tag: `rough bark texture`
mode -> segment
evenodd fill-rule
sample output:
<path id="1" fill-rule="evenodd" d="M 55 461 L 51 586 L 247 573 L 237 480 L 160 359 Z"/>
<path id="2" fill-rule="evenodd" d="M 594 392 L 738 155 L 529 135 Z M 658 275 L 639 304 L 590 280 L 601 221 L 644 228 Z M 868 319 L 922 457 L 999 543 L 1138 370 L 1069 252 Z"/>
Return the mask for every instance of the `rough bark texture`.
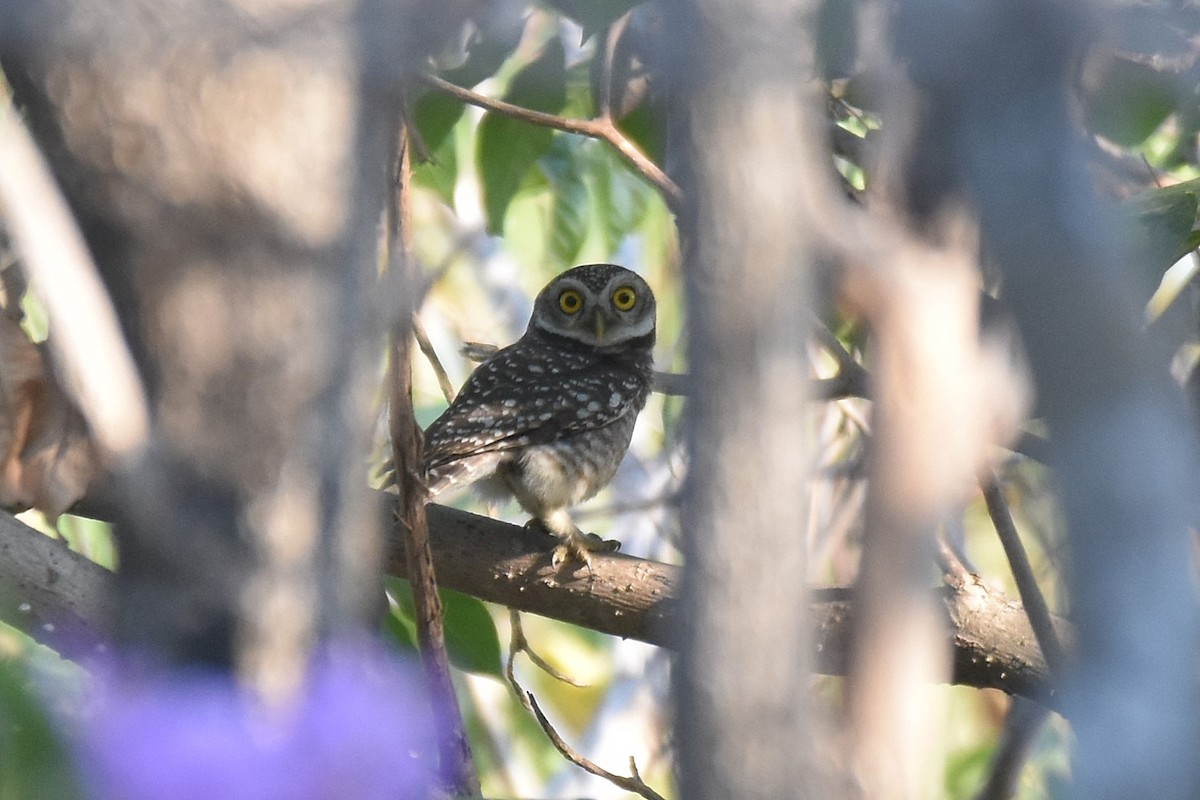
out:
<path id="1" fill-rule="evenodd" d="M 552 539 L 526 529 L 443 506 L 429 505 L 428 517 L 435 564 L 441 585 L 491 602 L 611 634 L 677 650 L 681 634 L 679 595 L 683 569 L 675 566 L 623 555 L 597 554 L 590 574 L 584 569 L 553 570 L 548 562 Z M 31 636 L 70 655 L 87 655 L 105 641 L 116 609 L 105 593 L 113 578 L 110 572 L 0 511 L 0 618 L 28 632 Z M 954 647 L 954 683 L 1022 695 L 1057 709 L 1061 704 L 1020 603 L 974 579 L 937 590 L 948 642 Z M 847 587 L 807 589 L 808 613 L 814 628 L 812 643 L 813 668 L 822 674 L 844 675 L 847 670 L 849 634 L 853 624 L 852 594 Z M 407 575 L 402 533 L 393 529 L 388 537 L 387 562 L 391 574 Z M 1068 622 L 1057 620 L 1060 637 L 1070 651 L 1075 638 Z M 393 497 L 382 512 L 391 518 Z"/>

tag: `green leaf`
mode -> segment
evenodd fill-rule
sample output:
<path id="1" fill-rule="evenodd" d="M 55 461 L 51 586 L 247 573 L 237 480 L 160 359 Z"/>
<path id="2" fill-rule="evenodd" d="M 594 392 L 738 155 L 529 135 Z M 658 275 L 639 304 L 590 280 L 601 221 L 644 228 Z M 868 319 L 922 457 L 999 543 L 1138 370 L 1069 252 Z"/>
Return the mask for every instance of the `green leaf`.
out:
<path id="1" fill-rule="evenodd" d="M 543 159 L 541 163 L 553 189 L 552 210 L 550 228 L 550 252 L 553 259 L 564 265 L 574 264 L 587 236 L 590 219 L 590 202 L 581 162 L 579 143 L 566 136 L 556 136 L 550 151 Z"/>
<path id="2" fill-rule="evenodd" d="M 65 800 L 80 796 L 65 748 L 56 734 L 44 709 L 36 698 L 22 669 L 0 658 L 0 779 L 0 797 L 27 800 Z"/>
<path id="3" fill-rule="evenodd" d="M 984 744 L 962 750 L 953 754 L 947 759 L 944 776 L 944 784 L 947 797 L 968 797 L 972 795 L 972 791 L 978 788 L 987 777 L 989 764 L 996 746 L 989 742 Z"/>
<path id="4" fill-rule="evenodd" d="M 414 654 L 418 651 L 415 630 L 415 620 L 411 587 L 407 580 L 387 575 L 385 579 L 385 588 L 394 605 L 385 616 L 382 625 L 383 637 L 400 652 Z"/>
<path id="5" fill-rule="evenodd" d="M 1124 208 L 1135 224 L 1135 236 L 1147 268 L 1155 278 L 1193 248 L 1192 239 L 1197 216 L 1200 191 L 1200 179 L 1194 179 L 1147 193 L 1125 201 Z"/>
<path id="6" fill-rule="evenodd" d="M 614 252 L 627 236 L 631 235 L 640 223 L 645 213 L 650 194 L 653 190 L 607 147 L 599 151 L 594 170 L 596 188 L 597 208 L 609 250 Z"/>
<path id="7" fill-rule="evenodd" d="M 625 116 L 617 121 L 617 126 L 647 157 L 660 166 L 664 163 L 667 136 L 665 118 L 660 109 L 648 99 L 644 99 Z"/>
<path id="8" fill-rule="evenodd" d="M 485 27 L 467 47 L 467 58 L 460 66 L 443 71 L 440 76 L 449 82 L 469 89 L 495 74 L 515 50 L 523 30 L 523 24 L 504 24 Z M 414 121 L 425 145 L 431 151 L 437 151 L 465 110 L 464 102 L 432 89 L 419 98 L 413 108 Z M 489 20 L 506 20 L 508 15 L 490 15 Z"/>
<path id="9" fill-rule="evenodd" d="M 413 121 L 422 142 L 431 153 L 441 148 L 454 126 L 462 116 L 465 108 L 462 102 L 446 94 L 432 90 L 420 97 L 413 109 Z"/>
<path id="10" fill-rule="evenodd" d="M 414 632 L 402 617 L 402 612 L 398 609 L 392 609 L 384 618 L 382 627 L 385 640 L 394 646 L 400 653 L 413 654 L 417 653 L 417 647 Z"/>
<path id="11" fill-rule="evenodd" d="M 1157 320 L 1176 300 L 1195 274 L 1187 269 L 1170 268 L 1200 243 L 1200 233 L 1195 230 L 1199 204 L 1200 183 L 1199 179 L 1153 191 L 1126 201 L 1123 208 L 1132 223 L 1130 236 L 1140 268 L 1134 274 L 1139 290 L 1149 299 L 1147 312 L 1151 320 Z"/>
<path id="12" fill-rule="evenodd" d="M 505 213 L 528 173 L 549 150 L 553 140 L 553 130 L 490 112 L 484 115 L 479 127 L 477 156 L 489 234 L 502 233 Z M 565 101 L 565 57 L 561 42 L 556 38 L 548 42 L 541 56 L 515 76 L 504 100 L 519 106 L 549 113 L 559 113 Z"/>
<path id="13" fill-rule="evenodd" d="M 598 59 L 594 58 L 576 64 L 567 70 L 565 82 L 566 94 L 562 114 L 572 118 L 591 118 L 597 115 L 597 90 L 593 85 L 593 71 L 598 71 Z"/>
<path id="14" fill-rule="evenodd" d="M 1185 253 L 1189 253 L 1200 247 L 1200 230 L 1192 230 L 1189 234 L 1180 248 L 1181 252 L 1180 257 Z"/>
<path id="15" fill-rule="evenodd" d="M 444 605 L 446 642 L 451 661 L 457 668 L 470 672 L 503 678 L 500 644 L 494 621 L 484 604 L 478 599 L 447 589 L 441 589 L 440 594 Z"/>
<path id="16" fill-rule="evenodd" d="M 426 161 L 415 163 L 413 167 L 413 179 L 418 185 L 426 187 L 434 191 L 449 205 L 453 205 L 454 193 L 457 182 L 457 145 L 455 136 L 444 136 L 437 147 L 427 154 L 429 157 Z M 423 139 L 425 146 L 432 147 L 428 141 Z"/>
<path id="17" fill-rule="evenodd" d="M 499 639 L 493 619 L 482 602 L 475 598 L 449 589 L 439 589 L 442 602 L 446 646 L 451 663 L 460 670 L 502 678 L 503 672 Z M 398 606 L 388 617 L 396 618 L 396 625 L 408 631 L 415 650 L 415 616 L 410 582 L 405 579 L 388 576 L 386 583 L 388 592 Z M 403 637 L 403 633 L 387 628 L 390 635 Z M 401 638 L 396 640 L 398 644 L 404 642 Z"/>
<path id="18" fill-rule="evenodd" d="M 1135 146 L 1145 141 L 1175 109 L 1176 95 L 1173 78 L 1169 73 L 1159 72 L 1147 65 L 1122 58 L 1113 58 L 1102 74 L 1096 88 L 1084 100 L 1087 121 L 1092 130 L 1120 145 Z"/>

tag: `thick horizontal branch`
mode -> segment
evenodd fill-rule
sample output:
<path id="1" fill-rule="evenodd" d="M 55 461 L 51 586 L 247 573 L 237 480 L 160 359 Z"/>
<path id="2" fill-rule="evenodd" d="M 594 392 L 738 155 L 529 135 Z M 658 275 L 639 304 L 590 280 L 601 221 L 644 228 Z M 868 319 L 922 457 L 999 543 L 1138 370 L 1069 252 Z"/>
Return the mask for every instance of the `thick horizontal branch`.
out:
<path id="1" fill-rule="evenodd" d="M 430 505 L 429 526 L 440 584 L 504 606 L 576 624 L 596 631 L 673 648 L 680 625 L 677 601 L 682 568 L 619 554 L 593 554 L 591 571 L 583 567 L 552 569 L 549 554 L 550 542 L 539 533 L 462 511 Z M 1021 604 L 974 578 L 936 590 L 954 655 L 953 683 L 997 689 L 1058 707 L 1048 670 Z M 809 615 L 814 628 L 815 668 L 822 674 L 845 675 L 848 659 L 849 631 L 854 619 L 850 589 L 834 587 L 814 590 Z M 392 546 L 389 572 L 405 574 L 401 549 Z M 1056 619 L 1061 641 L 1069 647 L 1073 637 L 1067 621 Z"/>
<path id="2" fill-rule="evenodd" d="M 80 658 L 96 653 L 103 643 L 101 632 L 109 629 L 114 609 L 111 592 L 113 580 L 109 571 L 68 548 L 64 542 L 50 537 L 26 525 L 6 512 L 0 511 L 0 620 L 23 631 L 35 639 L 72 658 Z"/>
<path id="3" fill-rule="evenodd" d="M 431 504 L 428 508 L 429 529 L 439 584 L 495 603 L 574 624 L 608 634 L 673 648 L 680 623 L 677 600 L 682 568 L 619 554 L 593 554 L 591 569 L 572 564 L 557 570 L 550 565 L 550 540 L 540 533 L 450 508 Z M 0 511 L 0 618 L 69 655 L 82 654 L 102 641 L 112 609 L 108 595 L 110 572 Z M 1058 707 L 1048 672 L 1021 604 L 973 579 L 936 590 L 954 654 L 954 683 L 997 689 Z M 814 589 L 809 615 L 814 628 L 815 665 L 819 673 L 845 675 L 853 605 L 849 588 Z M 393 530 L 388 541 L 389 571 L 402 576 L 406 571 L 401 537 Z M 1060 638 L 1069 652 L 1072 639 L 1069 624 L 1057 618 Z"/>

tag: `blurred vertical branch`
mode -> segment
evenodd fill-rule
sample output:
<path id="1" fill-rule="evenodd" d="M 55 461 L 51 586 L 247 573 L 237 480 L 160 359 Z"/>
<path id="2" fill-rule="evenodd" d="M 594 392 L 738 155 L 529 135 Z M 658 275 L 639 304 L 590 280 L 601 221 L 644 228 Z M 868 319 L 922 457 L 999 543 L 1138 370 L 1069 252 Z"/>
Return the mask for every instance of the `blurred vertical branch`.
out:
<path id="1" fill-rule="evenodd" d="M 1004 270 L 1004 295 L 1020 324 L 1051 435 L 1050 461 L 1056 472 L 1068 528 L 1070 608 L 1082 634 L 1067 688 L 1077 740 L 1074 774 L 1077 796 L 1097 799 L 1130 797 L 1189 798 L 1200 796 L 1200 768 L 1193 756 L 1200 743 L 1195 674 L 1200 636 L 1187 529 L 1195 517 L 1195 447 L 1177 391 L 1168 382 L 1165 353 L 1157 353 L 1139 333 L 1138 305 L 1130 286 L 1130 253 L 1110 210 L 1096 198 L 1087 169 L 1087 152 L 1073 118 L 1071 95 L 1079 55 L 1100 28 L 1102 4 L 1061 4 L 1032 0 L 994 0 L 966 5 L 944 0 L 917 0 L 899 6 L 893 29 L 897 50 L 924 96 L 924 111 L 908 182 L 911 206 L 928 214 L 968 197 L 981 218 L 984 251 Z"/>
<path id="2" fill-rule="evenodd" d="M 846 689 L 856 772 L 870 798 L 920 798 L 928 795 L 935 774 L 928 745 L 936 731 L 929 684 L 949 674 L 949 654 L 942 645 L 941 622 L 928 595 L 934 564 L 933 535 L 944 516 L 953 512 L 971 484 L 972 469 L 983 450 L 982 429 L 976 424 L 982 399 L 975 394 L 977 278 L 971 257 L 959 242 L 939 248 L 909 238 L 875 267 L 873 298 L 869 301 L 875 385 L 870 459 L 861 564 L 855 591 L 857 606 L 851 679 Z"/>
<path id="3" fill-rule="evenodd" d="M 806 92 L 812 74 L 811 3 L 767 1 L 736 5 L 680 2 L 673 4 L 674 85 L 682 91 L 675 119 L 679 126 L 686 207 L 681 217 L 689 324 L 691 472 L 682 510 L 684 528 L 686 629 L 675 678 L 681 795 L 690 798 L 825 797 L 814 777 L 810 711 L 806 691 L 812 673 L 808 655 L 802 501 L 810 459 L 806 425 L 808 298 L 816 220 L 806 212 L 805 191 L 820 191 L 828 177 L 818 145 L 817 101 Z"/>
<path id="4" fill-rule="evenodd" d="M 398 305 L 389 351 L 389 427 L 398 493 L 397 521 L 403 534 L 405 556 L 414 598 L 418 644 L 433 706 L 435 724 L 438 735 L 439 773 L 443 787 L 454 795 L 478 795 L 480 786 L 451 678 L 443 624 L 443 613 L 434 566 L 425 510 L 426 492 L 421 477 L 422 441 L 412 408 L 412 331 L 414 287 L 418 285 L 410 252 L 409 192 L 411 188 L 411 151 L 406 122 L 400 121 L 394 158 L 394 190 L 390 193 L 387 208 L 388 279 L 398 286 Z"/>
<path id="5" fill-rule="evenodd" d="M 980 336 L 978 250 L 976 225 L 958 208 L 933 219 L 922 219 L 907 208 L 901 177 L 909 158 L 917 99 L 887 49 L 881 6 L 866 3 L 860 19 L 870 78 L 881 98 L 886 123 L 872 170 L 866 212 L 845 214 L 860 227 L 858 242 L 838 242 L 848 263 L 846 293 L 870 325 L 873 392 L 872 430 L 861 561 L 855 591 L 857 604 L 850 680 L 846 692 L 852 765 L 866 797 L 920 799 L 933 791 L 938 778 L 932 744 L 937 738 L 936 696 L 926 687 L 944 678 L 950 668 L 939 617 L 928 596 L 938 526 L 960 513 L 991 444 L 1004 441 L 1023 416 L 1023 376 L 1004 369 L 1009 359 Z"/>
<path id="6" fill-rule="evenodd" d="M 0 173 L 0 201 L 6 221 L 20 244 L 23 271 L 46 305 L 55 333 L 51 343 L 94 438 L 107 455 L 129 456 L 145 445 L 149 422 L 144 393 L 134 365 L 121 336 L 114 311 L 66 202 L 49 173 L 49 168 L 15 111 L 6 103 L 0 114 L 0 153 L 4 153 Z M 66 284 L 73 288 L 69 293 L 55 288 Z"/>

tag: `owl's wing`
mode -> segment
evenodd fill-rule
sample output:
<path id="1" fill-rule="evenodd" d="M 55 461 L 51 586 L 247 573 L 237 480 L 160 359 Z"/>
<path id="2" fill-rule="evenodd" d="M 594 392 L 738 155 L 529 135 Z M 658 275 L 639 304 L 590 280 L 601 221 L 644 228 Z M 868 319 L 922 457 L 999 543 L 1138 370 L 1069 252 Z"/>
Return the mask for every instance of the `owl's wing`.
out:
<path id="1" fill-rule="evenodd" d="M 603 427 L 641 408 L 646 390 L 634 372 L 600 366 L 594 361 L 575 363 L 570 359 L 539 360 L 513 347 L 501 351 L 477 368 L 451 406 L 429 426 L 426 432 L 424 467 L 431 494 L 490 475 L 505 451 L 554 441 L 570 434 Z"/>

